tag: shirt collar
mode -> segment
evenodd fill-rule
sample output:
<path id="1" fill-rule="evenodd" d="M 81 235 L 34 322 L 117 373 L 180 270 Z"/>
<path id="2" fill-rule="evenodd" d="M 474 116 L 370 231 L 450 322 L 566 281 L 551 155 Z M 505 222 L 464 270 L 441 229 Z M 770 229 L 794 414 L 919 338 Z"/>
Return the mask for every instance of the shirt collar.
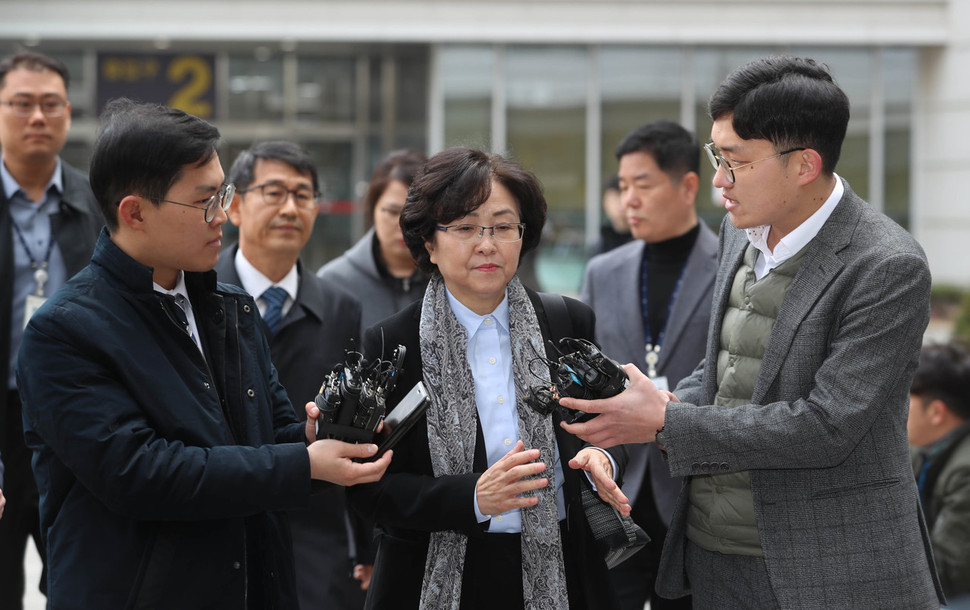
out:
<path id="1" fill-rule="evenodd" d="M 172 296 L 182 295 L 187 301 L 190 301 L 188 295 L 185 280 L 184 272 L 179 270 L 176 283 L 173 289 L 169 290 L 164 288 L 160 285 L 153 281 L 153 286 L 155 291 Z"/>
<path id="2" fill-rule="evenodd" d="M 235 267 L 242 286 L 249 294 L 257 298 L 267 289 L 275 285 L 284 289 L 287 293 L 291 300 L 295 301 L 298 290 L 299 275 L 295 264 L 279 283 L 274 283 L 250 263 L 243 254 L 241 248 L 237 248 L 234 260 Z"/>
<path id="3" fill-rule="evenodd" d="M 0 180 L 2 183 L 5 195 L 7 200 L 11 200 L 17 192 L 22 192 L 22 188 L 6 167 L 2 156 L 0 156 Z M 63 182 L 60 157 L 56 157 L 55 169 L 51 178 L 45 187 L 44 192 L 48 192 L 53 185 L 59 194 L 63 194 Z"/>
<path id="4" fill-rule="evenodd" d="M 763 254 L 767 260 L 773 263 L 771 267 L 778 265 L 790 258 L 810 242 L 818 233 L 844 195 L 844 186 L 842 180 L 837 174 L 833 174 L 836 178 L 834 187 L 832 192 L 820 208 L 807 219 L 778 242 L 773 251 L 768 248 L 767 242 L 770 226 L 764 225 L 747 229 L 746 232 L 749 242 Z"/>
<path id="5" fill-rule="evenodd" d="M 498 325 L 501 328 L 508 332 L 509 324 L 509 308 L 507 291 L 500 303 L 491 314 L 479 315 L 465 306 L 448 290 L 446 285 L 446 294 L 450 305 L 459 323 L 463 325 L 466 329 L 469 337 L 473 336 L 483 324 L 487 318 L 492 318 Z"/>

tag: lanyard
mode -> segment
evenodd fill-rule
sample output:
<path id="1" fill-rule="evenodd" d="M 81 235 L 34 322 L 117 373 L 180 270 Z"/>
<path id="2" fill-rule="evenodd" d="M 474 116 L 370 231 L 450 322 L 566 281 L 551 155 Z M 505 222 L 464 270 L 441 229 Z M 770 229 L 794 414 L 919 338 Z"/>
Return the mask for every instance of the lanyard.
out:
<path id="1" fill-rule="evenodd" d="M 25 238 L 21 229 L 11 214 L 10 219 L 13 228 L 30 262 L 30 266 L 34 271 L 34 277 L 36 284 L 35 296 L 44 296 L 44 285 L 48 278 L 48 274 L 47 270 L 54 243 L 54 239 L 53 234 L 50 235 L 44 260 L 39 262 L 35 258 Z"/>
<path id="2" fill-rule="evenodd" d="M 659 361 L 659 357 L 665 334 L 667 325 L 671 316 L 672 308 L 681 287 L 687 264 L 686 260 L 681 268 L 678 278 L 668 302 L 666 314 L 663 325 L 655 343 L 651 330 L 649 310 L 649 298 L 648 271 L 649 259 L 648 252 L 645 250 L 641 267 L 641 311 L 643 320 L 645 347 L 645 361 L 648 368 L 647 375 L 652 378 L 657 376 L 656 367 Z"/>

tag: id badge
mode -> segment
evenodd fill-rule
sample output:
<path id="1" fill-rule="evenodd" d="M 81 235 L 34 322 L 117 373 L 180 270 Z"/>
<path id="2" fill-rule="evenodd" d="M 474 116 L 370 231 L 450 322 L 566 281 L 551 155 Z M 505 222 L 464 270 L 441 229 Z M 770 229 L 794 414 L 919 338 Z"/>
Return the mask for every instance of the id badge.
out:
<path id="1" fill-rule="evenodd" d="M 23 325 L 25 329 L 32 315 L 46 302 L 47 297 L 39 296 L 32 294 L 27 296 L 25 306 L 25 315 Z"/>
<path id="2" fill-rule="evenodd" d="M 669 391 L 669 385 L 668 380 L 666 376 L 658 376 L 650 379 L 658 389 L 664 391 Z"/>

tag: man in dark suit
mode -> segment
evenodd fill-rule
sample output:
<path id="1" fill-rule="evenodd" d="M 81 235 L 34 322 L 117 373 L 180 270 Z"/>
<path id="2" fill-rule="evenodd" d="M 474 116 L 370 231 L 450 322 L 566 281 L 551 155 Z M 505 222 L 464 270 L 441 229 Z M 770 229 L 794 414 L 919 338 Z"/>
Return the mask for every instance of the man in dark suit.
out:
<path id="1" fill-rule="evenodd" d="M 930 275 L 924 253 L 911 235 L 860 199 L 834 171 L 848 125 L 849 101 L 825 67 L 810 59 L 771 56 L 744 65 L 727 77 L 711 98 L 712 140 L 706 147 L 727 212 L 719 237 L 719 261 L 705 361 L 671 393 L 663 392 L 633 366 L 625 366 L 632 385 L 617 397 L 593 402 L 563 399 L 563 405 L 601 414 L 590 421 L 566 428 L 598 446 L 654 440 L 666 450 L 671 473 L 686 477 L 664 548 L 656 590 L 664 596 L 693 595 L 694 608 L 939 608 L 943 597 L 912 472 L 906 438 L 909 391 L 929 315 Z"/>
<path id="2" fill-rule="evenodd" d="M 56 289 L 88 263 L 103 221 L 86 176 L 59 158 L 71 124 L 71 106 L 67 98 L 69 73 L 61 61 L 35 52 L 22 52 L 0 62 L 0 181 L 0 325 L 0 356 L 7 379 L 5 392 L 0 393 L 0 450 L 7 465 L 6 488 L 9 504 L 0 529 L 0 608 L 21 609 L 25 586 L 24 551 L 31 535 L 46 566 L 46 555 L 39 534 L 37 489 L 30 468 L 30 455 L 24 443 L 20 400 L 14 373 L 17 355 L 27 317 Z"/>
<path id="3" fill-rule="evenodd" d="M 692 134 L 675 122 L 659 121 L 639 127 L 626 136 L 617 147 L 620 198 L 635 241 L 589 260 L 580 297 L 596 312 L 596 340 L 606 354 L 621 362 L 633 362 L 660 388 L 671 389 L 703 360 L 716 268 L 717 237 L 705 224 L 698 221 L 695 204 L 699 181 L 700 147 Z M 690 597 L 673 600 L 660 598 L 653 591 L 662 548 L 682 479 L 671 476 L 662 453 L 655 444 L 644 443 L 627 446 L 630 455 L 623 491 L 632 501 L 634 519 L 652 538 L 646 547 L 609 572 L 625 610 L 641 610 L 649 599 L 652 609 L 691 608 Z"/>
<path id="4" fill-rule="evenodd" d="M 220 281 L 238 285 L 254 296 L 263 315 L 273 362 L 292 403 L 301 405 L 314 398 L 325 375 L 344 358 L 344 351 L 357 343 L 361 311 L 360 303 L 344 289 L 305 270 L 299 256 L 311 234 L 318 209 L 319 182 L 316 167 L 306 151 L 294 143 L 278 141 L 257 144 L 239 154 L 230 171 L 229 181 L 237 185 L 236 198 L 227 214 L 239 230 L 239 243 L 222 252 L 215 268 Z M 349 534 L 343 487 L 329 486 L 314 495 L 309 509 L 289 512 L 293 537 L 300 607 L 346 609 L 363 607 L 364 594 L 353 578 L 350 548 L 354 543 Z"/>

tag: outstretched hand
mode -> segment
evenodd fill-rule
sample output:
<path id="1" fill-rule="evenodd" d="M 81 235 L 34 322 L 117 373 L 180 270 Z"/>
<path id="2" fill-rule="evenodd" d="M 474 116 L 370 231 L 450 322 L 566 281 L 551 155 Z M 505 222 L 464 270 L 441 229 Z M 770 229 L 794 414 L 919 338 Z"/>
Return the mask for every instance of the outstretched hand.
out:
<path id="1" fill-rule="evenodd" d="M 588 472 L 594 483 L 599 497 L 625 516 L 629 516 L 632 508 L 628 499 L 614 480 L 611 462 L 604 452 L 595 448 L 584 448 L 573 459 L 569 460 L 569 466 L 574 469 L 580 469 Z"/>
<path id="2" fill-rule="evenodd" d="M 378 481 L 391 463 L 392 451 L 388 451 L 375 461 L 367 462 L 355 461 L 355 458 L 369 458 L 376 454 L 378 446 L 368 443 L 353 444 L 333 439 L 326 439 L 313 442 L 307 448 L 310 458 L 311 478 L 328 481 L 345 486 Z"/>
<path id="3" fill-rule="evenodd" d="M 600 415 L 581 423 L 561 424 L 565 430 L 598 447 L 608 448 L 621 444 L 654 442 L 657 430 L 663 427 L 665 411 L 669 396 L 655 386 L 652 381 L 633 364 L 626 364 L 622 366 L 630 381 L 630 385 L 621 393 L 609 398 L 592 400 L 586 400 L 565 397 L 559 401 L 563 407 Z"/>
<path id="4" fill-rule="evenodd" d="M 536 462 L 541 455 L 538 449 L 524 450 L 524 442 L 520 439 L 511 450 L 483 473 L 476 484 L 476 493 L 479 509 L 484 515 L 496 515 L 515 509 L 519 509 L 537 504 L 540 498 L 534 496 L 520 496 L 526 492 L 548 486 L 548 478 L 525 479 L 547 469 L 543 462 Z"/>

